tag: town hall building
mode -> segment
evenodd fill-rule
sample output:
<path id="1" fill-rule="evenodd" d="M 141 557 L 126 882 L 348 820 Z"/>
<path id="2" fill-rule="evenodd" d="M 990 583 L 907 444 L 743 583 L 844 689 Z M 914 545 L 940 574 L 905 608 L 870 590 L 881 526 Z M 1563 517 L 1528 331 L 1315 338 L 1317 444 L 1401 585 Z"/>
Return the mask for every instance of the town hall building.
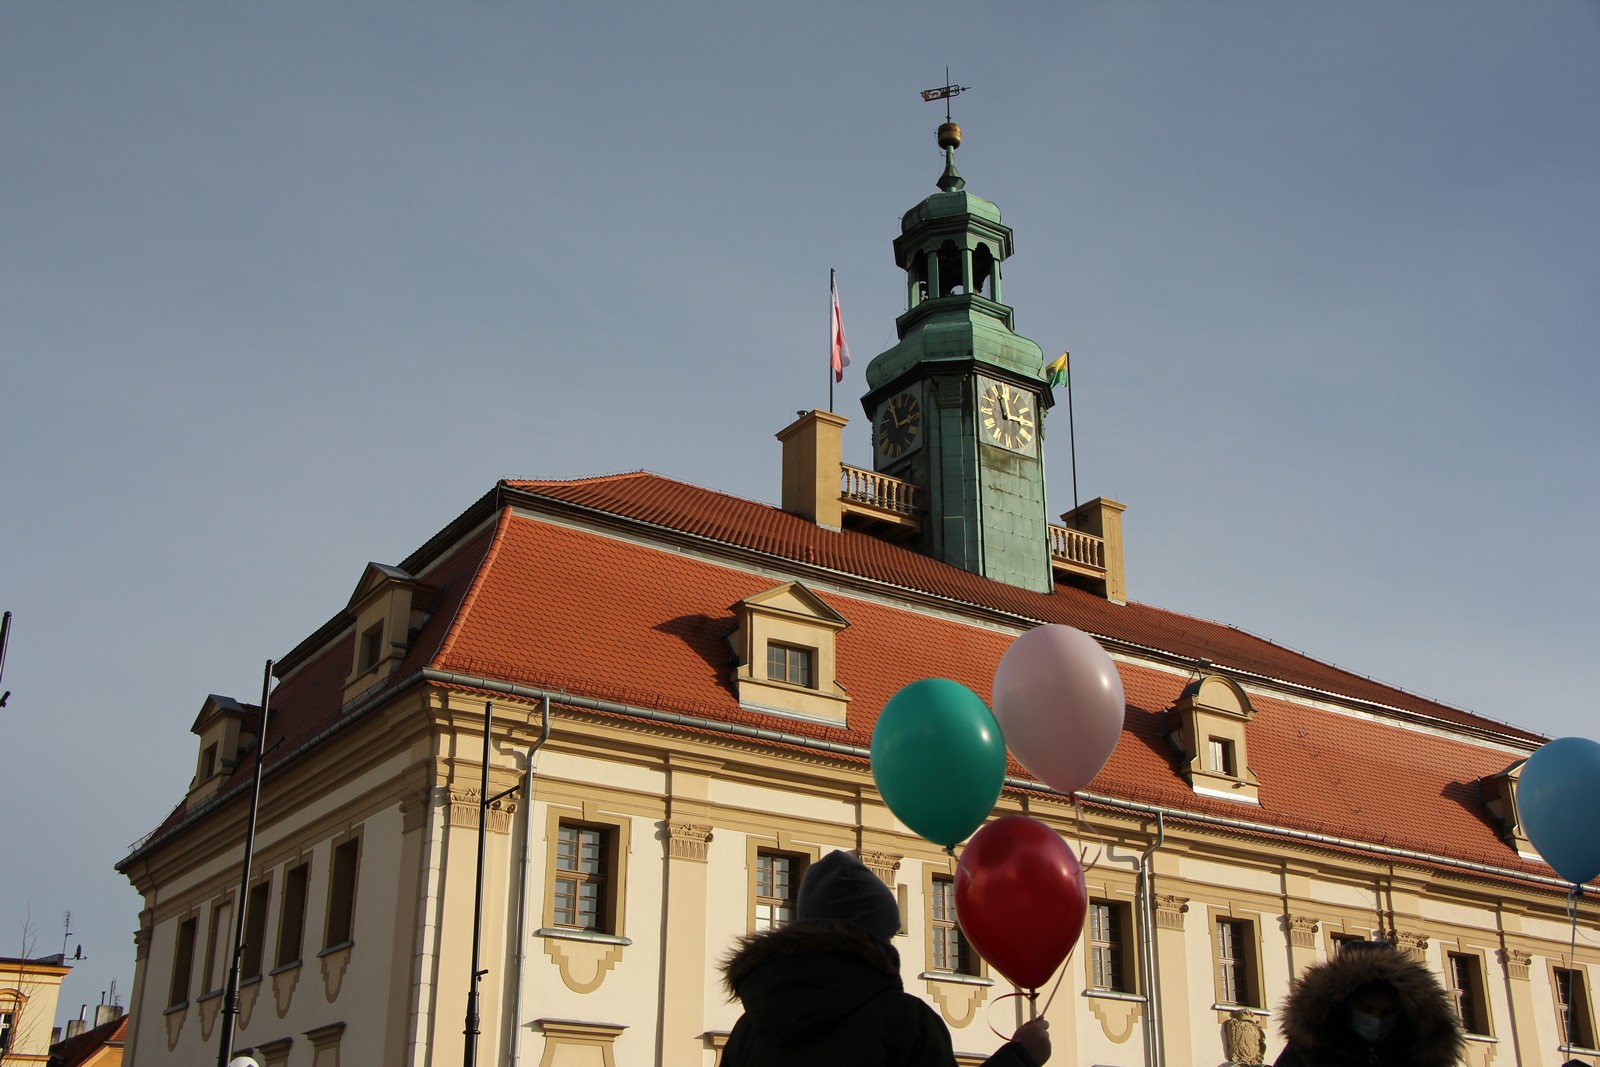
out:
<path id="1" fill-rule="evenodd" d="M 1042 443 L 1054 398 L 1041 347 L 1018 334 L 1001 283 L 1014 238 L 995 205 L 969 192 L 954 163 L 960 129 L 946 123 L 938 188 L 905 214 L 892 252 L 907 281 L 895 344 L 870 362 L 862 403 L 873 454 L 846 461 L 842 415 L 808 410 L 778 432 L 779 504 L 759 503 L 647 473 L 494 484 L 404 560 L 350 564 L 350 589 L 305 607 L 308 633 L 277 661 L 267 715 L 248 693 L 199 701 L 193 781 L 172 783 L 177 808 L 117 865 L 143 897 L 126 1053 L 139 1067 L 216 1062 L 237 908 L 244 928 L 234 1049 L 270 1067 L 460 1067 L 474 988 L 477 1063 L 502 1067 L 713 1067 L 740 1010 L 721 986 L 718 963 L 741 936 L 789 921 L 805 867 L 835 849 L 855 852 L 899 898 L 904 983 L 947 1022 L 963 1063 L 979 1063 L 1021 1019 L 1022 1000 L 962 939 L 952 906 L 954 859 L 898 823 L 873 784 L 868 751 L 877 713 L 901 687 L 927 677 L 953 678 L 989 699 L 997 662 L 1015 636 L 1044 623 L 1090 633 L 1116 663 L 1127 699 L 1123 734 L 1108 764 L 1076 798 L 1054 792 L 1013 761 L 995 814 L 1025 813 L 1061 831 L 1086 864 L 1090 917 L 1047 1011 L 1059 1063 L 1149 1067 L 1271 1062 L 1283 1046 L 1276 1019 L 1292 978 L 1352 940 L 1383 938 L 1435 971 L 1456 1005 L 1473 1067 L 1600 1062 L 1593 1003 L 1600 947 L 1572 934 L 1566 884 L 1541 861 L 1518 824 L 1517 773 L 1544 737 L 1395 689 L 1244 632 L 1132 599 L 1123 549 L 1124 504 L 1099 497 L 1060 517 L 1047 514 Z M 240 886 L 255 761 L 266 751 L 250 883 Z M 1594 930 L 1596 905 L 1582 898 L 1579 923 Z"/>

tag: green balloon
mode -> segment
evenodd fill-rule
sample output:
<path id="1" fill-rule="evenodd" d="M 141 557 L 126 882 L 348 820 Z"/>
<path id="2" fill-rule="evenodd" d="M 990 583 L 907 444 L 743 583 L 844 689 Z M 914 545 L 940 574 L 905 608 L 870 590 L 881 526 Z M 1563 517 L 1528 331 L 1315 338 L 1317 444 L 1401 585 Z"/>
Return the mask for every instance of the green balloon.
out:
<path id="1" fill-rule="evenodd" d="M 924 679 L 905 686 L 887 702 L 877 720 L 871 743 L 871 769 L 878 788 L 893 814 L 924 839 L 948 847 L 964 840 L 986 820 L 1001 792 L 1006 768 L 1006 749 L 999 726 L 983 699 L 962 684 L 946 679 Z"/>

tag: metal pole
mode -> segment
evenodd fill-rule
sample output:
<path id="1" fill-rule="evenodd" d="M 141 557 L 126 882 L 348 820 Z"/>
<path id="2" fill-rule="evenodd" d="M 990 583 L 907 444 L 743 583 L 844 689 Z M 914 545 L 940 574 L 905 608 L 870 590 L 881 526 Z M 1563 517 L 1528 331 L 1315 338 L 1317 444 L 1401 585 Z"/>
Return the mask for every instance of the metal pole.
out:
<path id="1" fill-rule="evenodd" d="M 9 630 L 13 612 L 6 610 L 0 618 L 0 678 L 3 678 L 4 663 L 9 639 Z M 10 694 L 8 690 L 0 694 L 0 708 L 4 707 L 7 699 Z"/>
<path id="2" fill-rule="evenodd" d="M 221 1019 L 221 1038 L 219 1044 L 218 1067 L 227 1067 L 231 1054 L 239 1005 L 239 984 L 246 905 L 252 868 L 253 848 L 266 745 L 273 661 L 269 659 L 265 665 L 262 684 L 261 719 L 258 737 L 254 780 L 248 812 L 242 876 L 235 906 L 235 919 L 232 944 L 232 952 Z"/>
<path id="3" fill-rule="evenodd" d="M 492 724 L 492 701 L 486 701 L 484 715 L 484 732 L 476 870 L 470 982 L 467 1003 L 463 1067 L 476 1067 L 477 1046 L 479 1033 L 479 983 L 486 970 L 480 968 L 480 957 L 484 878 L 484 866 L 486 837 L 485 826 L 489 801 L 488 795 Z"/>

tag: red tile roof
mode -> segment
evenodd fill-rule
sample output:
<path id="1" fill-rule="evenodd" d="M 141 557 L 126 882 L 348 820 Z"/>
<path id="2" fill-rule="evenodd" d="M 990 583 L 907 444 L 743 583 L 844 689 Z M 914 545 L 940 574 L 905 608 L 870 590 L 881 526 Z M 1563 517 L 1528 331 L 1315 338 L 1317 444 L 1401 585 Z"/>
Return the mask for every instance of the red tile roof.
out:
<path id="1" fill-rule="evenodd" d="M 401 685 L 424 667 L 867 749 L 878 709 L 902 686 L 925 676 L 952 677 L 989 699 L 994 668 L 1011 637 L 993 627 L 1063 622 L 1104 638 L 1113 648 L 1159 650 L 1144 664 L 1119 662 L 1128 706 L 1124 739 L 1089 791 L 1129 801 L 1374 843 L 1540 875 L 1547 869 L 1518 859 L 1480 802 L 1478 782 L 1519 758 L 1503 742 L 1530 750 L 1544 739 L 1341 670 L 1233 628 L 1140 604 L 1117 605 L 1067 585 L 1044 595 L 996 583 L 860 532 L 827 530 L 779 509 L 644 473 L 568 481 L 505 481 L 402 566 L 439 591 L 439 605 L 387 686 Z M 791 579 L 803 581 L 851 624 L 837 636 L 838 676 L 850 697 L 847 729 L 740 708 L 728 641 L 738 601 Z M 1328 694 L 1353 708 L 1342 713 L 1268 695 L 1252 696 L 1257 713 L 1249 727 L 1249 765 L 1260 781 L 1259 806 L 1194 795 L 1179 771 L 1165 716 L 1201 657 L 1234 677 L 1254 676 Z M 343 684 L 354 651 L 352 619 L 274 693 L 272 737 L 286 740 L 273 758 L 281 760 L 341 721 Z M 1434 727 L 1400 729 L 1387 708 Z M 180 807 L 157 834 L 186 818 Z"/>
<path id="2" fill-rule="evenodd" d="M 129 1016 L 124 1015 L 57 1043 L 51 1047 L 49 1061 L 51 1067 L 78 1067 L 92 1057 L 95 1053 L 108 1046 L 122 1046 L 125 1041 Z"/>

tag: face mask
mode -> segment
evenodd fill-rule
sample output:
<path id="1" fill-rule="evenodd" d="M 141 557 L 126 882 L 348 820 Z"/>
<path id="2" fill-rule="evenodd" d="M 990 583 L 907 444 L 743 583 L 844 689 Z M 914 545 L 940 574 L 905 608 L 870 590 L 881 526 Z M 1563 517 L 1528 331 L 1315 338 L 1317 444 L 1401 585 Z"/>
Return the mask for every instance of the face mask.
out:
<path id="1" fill-rule="evenodd" d="M 1393 1015 L 1380 1018 L 1359 1010 L 1352 1010 L 1350 1014 L 1350 1024 L 1354 1032 L 1365 1042 L 1371 1044 L 1376 1043 L 1392 1033 L 1397 1023 L 1397 1017 Z"/>

